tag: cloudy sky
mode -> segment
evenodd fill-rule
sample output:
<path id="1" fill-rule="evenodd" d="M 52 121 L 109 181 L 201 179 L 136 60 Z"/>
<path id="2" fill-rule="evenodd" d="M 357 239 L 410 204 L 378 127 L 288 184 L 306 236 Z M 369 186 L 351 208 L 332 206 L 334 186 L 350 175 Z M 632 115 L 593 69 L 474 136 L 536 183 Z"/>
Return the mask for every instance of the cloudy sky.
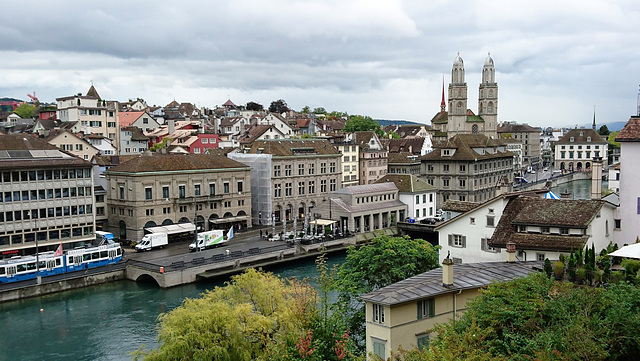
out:
<path id="1" fill-rule="evenodd" d="M 573 126 L 591 123 L 595 107 L 597 122 L 625 121 L 636 112 L 640 78 L 640 0 L 477 0 L 418 0 L 414 1 L 350 0 L 116 1 L 42 1 L 6 8 L 0 27 L 0 70 L 0 97 L 26 98 L 34 90 L 41 101 L 53 102 L 56 98 L 87 91 L 92 81 L 103 99 L 125 101 L 139 96 L 150 104 L 165 105 L 174 99 L 212 108 L 230 99 L 240 105 L 253 100 L 266 106 L 272 101 L 282 98 L 297 111 L 306 105 L 387 119 L 403 119 L 427 123 L 439 109 L 443 77 L 448 86 L 452 63 L 458 52 L 464 61 L 469 92 L 469 108 L 477 112 L 477 95 L 483 63 L 489 52 L 494 60 L 499 91 L 498 118 L 543 126 Z"/>

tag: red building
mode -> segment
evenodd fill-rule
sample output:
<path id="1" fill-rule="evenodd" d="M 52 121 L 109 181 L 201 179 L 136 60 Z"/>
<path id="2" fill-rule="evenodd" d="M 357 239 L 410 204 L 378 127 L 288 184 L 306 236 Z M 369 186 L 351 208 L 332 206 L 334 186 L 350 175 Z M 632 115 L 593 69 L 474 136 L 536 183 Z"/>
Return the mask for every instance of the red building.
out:
<path id="1" fill-rule="evenodd" d="M 219 147 L 219 138 L 218 134 L 208 134 L 204 133 L 202 134 L 197 134 L 197 140 L 192 143 L 189 147 L 189 152 L 193 154 L 200 154 L 205 153 L 206 149 L 217 148 Z"/>

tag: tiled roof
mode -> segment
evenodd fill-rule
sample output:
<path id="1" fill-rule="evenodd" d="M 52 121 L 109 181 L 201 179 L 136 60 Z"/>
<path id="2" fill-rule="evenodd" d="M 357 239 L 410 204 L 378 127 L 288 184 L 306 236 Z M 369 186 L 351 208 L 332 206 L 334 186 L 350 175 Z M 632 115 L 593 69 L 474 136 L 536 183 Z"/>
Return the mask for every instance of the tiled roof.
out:
<path id="1" fill-rule="evenodd" d="M 398 190 L 394 183 L 373 183 L 375 184 L 357 185 L 344 187 L 331 193 L 340 194 L 349 194 L 353 195 L 371 193 L 393 191 Z"/>
<path id="2" fill-rule="evenodd" d="M 437 189 L 426 182 L 421 180 L 417 177 L 413 175 L 409 174 L 387 174 L 382 177 L 375 182 L 375 184 L 385 183 L 389 182 L 394 184 L 398 188 L 399 192 L 406 192 L 410 193 L 419 192 L 434 191 Z"/>
<path id="3" fill-rule="evenodd" d="M 525 132 L 532 133 L 540 133 L 540 130 L 530 126 L 527 124 L 505 124 L 503 125 L 498 127 L 497 129 L 497 133 L 521 133 Z"/>
<path id="4" fill-rule="evenodd" d="M 493 139 L 481 134 L 457 134 L 446 142 L 440 142 L 433 146 L 435 150 L 419 158 L 422 160 L 435 161 L 442 161 L 463 160 L 468 161 L 492 159 L 497 158 L 511 157 L 515 155 L 508 151 L 501 152 L 497 148 L 506 145 L 499 140 Z M 457 149 L 452 156 L 442 156 L 439 148 Z M 485 152 L 482 154 L 476 152 L 471 148 L 488 148 L 495 149 L 494 153 Z"/>
<path id="5" fill-rule="evenodd" d="M 582 144 L 588 143 L 595 144 L 606 144 L 607 142 L 594 130 L 590 128 L 586 128 L 584 129 L 572 129 L 559 139 L 555 144 L 573 144 L 577 143 Z M 586 141 L 589 136 L 591 138 L 590 142 Z M 572 143 L 571 138 L 574 138 L 573 142 Z"/>
<path id="6" fill-rule="evenodd" d="M 403 152 L 410 152 L 416 155 L 420 155 L 423 144 L 426 138 L 420 137 L 412 137 L 414 138 L 390 139 L 381 139 L 381 142 L 388 147 L 390 153 Z"/>
<path id="7" fill-rule="evenodd" d="M 37 167 L 90 167 L 90 163 L 63 151 L 41 139 L 31 135 L 23 134 L 10 134 L 8 135 L 0 135 L 0 169 L 10 169 Z"/>
<path id="8" fill-rule="evenodd" d="M 640 115 L 635 117 L 631 117 L 616 137 L 615 141 L 620 142 L 625 142 L 640 141 Z"/>
<path id="9" fill-rule="evenodd" d="M 445 211 L 451 211 L 463 213 L 467 212 L 475 208 L 480 205 L 480 203 L 464 201 L 454 200 L 447 200 L 441 208 Z"/>
<path id="10" fill-rule="evenodd" d="M 448 112 L 444 111 L 446 112 L 437 112 L 431 120 L 432 125 L 433 124 L 440 124 L 447 123 L 448 121 Z"/>
<path id="11" fill-rule="evenodd" d="M 240 168 L 249 168 L 241 163 L 220 155 L 198 154 L 160 154 L 154 153 L 151 155 L 141 155 L 134 158 L 110 169 L 106 172 L 142 173 L 147 172 L 187 171 L 215 169 Z"/>
<path id="12" fill-rule="evenodd" d="M 144 111 L 131 111 L 127 112 L 123 112 L 119 113 L 119 118 L 120 126 L 123 127 L 128 127 L 132 124 L 138 119 L 145 113 L 147 112 Z"/>
<path id="13" fill-rule="evenodd" d="M 242 143 L 246 144 L 251 143 L 261 136 L 270 129 L 274 125 L 259 124 L 255 124 L 249 128 L 247 133 L 240 138 L 240 143 Z"/>
<path id="14" fill-rule="evenodd" d="M 389 165 L 396 164 L 420 164 L 420 160 L 413 154 L 408 152 L 404 152 L 400 153 L 391 152 L 389 153 L 388 154 L 388 163 Z"/>
<path id="15" fill-rule="evenodd" d="M 580 236 L 517 232 L 517 225 L 560 227 L 586 229 L 600 210 L 604 202 L 599 200 L 560 200 L 520 197 L 512 198 L 505 208 L 493 236 L 489 241 L 490 246 L 505 247 L 507 242 L 514 242 L 517 248 L 524 249 L 530 249 L 560 251 L 568 252 L 583 247 L 588 238 L 587 235 Z"/>
<path id="16" fill-rule="evenodd" d="M 280 140 L 255 140 L 247 153 L 254 154 L 258 154 L 262 153 L 267 154 L 271 154 L 274 156 L 297 156 L 320 155 L 335 155 L 339 156 L 340 152 L 328 141 L 323 139 L 304 139 L 300 140 L 296 139 L 284 139 Z"/>
<path id="17" fill-rule="evenodd" d="M 131 140 L 136 141 L 148 141 L 149 139 L 148 137 L 144 135 L 142 130 L 140 128 L 133 126 L 129 127 L 125 127 L 121 130 L 130 131 L 132 132 Z"/>
<path id="18" fill-rule="evenodd" d="M 101 99 L 101 98 L 98 93 L 94 86 L 93 87 L 93 83 L 87 92 L 86 96 L 89 97 L 93 97 L 97 99 Z"/>
<path id="19" fill-rule="evenodd" d="M 457 264 L 453 266 L 454 284 L 448 288 L 443 285 L 442 268 L 435 269 L 401 281 L 366 294 L 360 297 L 364 301 L 387 305 L 396 305 L 454 292 L 464 289 L 475 289 L 488 286 L 493 283 L 510 281 L 540 271 L 544 262 L 535 261 L 510 263 L 504 262 L 496 262 Z"/>

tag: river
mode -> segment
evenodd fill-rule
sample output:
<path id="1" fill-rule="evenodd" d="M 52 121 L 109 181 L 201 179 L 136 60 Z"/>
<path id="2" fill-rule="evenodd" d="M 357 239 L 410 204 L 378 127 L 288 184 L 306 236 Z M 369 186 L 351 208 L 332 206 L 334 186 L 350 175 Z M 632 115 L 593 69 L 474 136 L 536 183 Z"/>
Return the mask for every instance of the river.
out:
<path id="1" fill-rule="evenodd" d="M 207 290 L 222 285 L 224 281 L 190 284 L 165 290 L 148 284 L 125 281 L 112 283 L 45 296 L 0 304 L 0 325 L 2 341 L 0 349 L 0 361 L 19 360 L 130 360 L 129 353 L 144 345 L 148 348 L 157 348 L 156 337 L 157 318 L 159 314 L 167 312 L 180 305 L 185 298 L 193 298 Z M 314 258 L 270 269 L 274 273 L 284 277 L 309 278 L 311 282 L 317 274 Z M 328 262 L 330 266 L 342 263 L 347 255 L 341 253 L 330 257 Z"/>

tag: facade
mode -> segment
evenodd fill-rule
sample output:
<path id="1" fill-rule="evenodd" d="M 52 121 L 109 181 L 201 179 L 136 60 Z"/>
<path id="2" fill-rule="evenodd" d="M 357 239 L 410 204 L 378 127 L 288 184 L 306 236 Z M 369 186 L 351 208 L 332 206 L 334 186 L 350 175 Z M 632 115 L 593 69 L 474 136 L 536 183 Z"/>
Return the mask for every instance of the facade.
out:
<path id="1" fill-rule="evenodd" d="M 608 189 L 609 189 L 619 194 L 620 194 L 620 176 L 621 164 L 617 163 L 610 166 L 608 172 Z"/>
<path id="2" fill-rule="evenodd" d="M 359 156 L 359 146 L 353 134 L 347 134 L 343 142 L 333 143 L 333 144 L 342 155 L 342 186 L 345 187 L 359 184 L 359 163 L 360 165 Z"/>
<path id="3" fill-rule="evenodd" d="M 149 132 L 160 127 L 160 125 L 147 110 L 141 111 L 122 111 L 118 113 L 118 118 L 120 127 L 129 127 L 134 126 L 140 129 L 144 132 Z M 135 102 L 134 105 L 139 104 L 139 102 Z"/>
<path id="4" fill-rule="evenodd" d="M 144 228 L 177 223 L 194 222 L 200 231 L 221 228 L 227 229 L 233 226 L 243 228 L 251 226 L 251 203 L 249 167 L 220 155 L 201 155 L 145 154 L 114 166 L 104 172 L 107 182 L 108 230 L 121 239 L 138 241 L 144 236 Z"/>
<path id="5" fill-rule="evenodd" d="M 640 167 L 636 166 L 638 158 L 640 160 L 640 108 L 637 115 L 631 117 L 625 126 L 618 135 L 615 140 L 621 144 L 620 169 L 620 201 L 619 214 L 620 218 L 615 221 L 615 227 L 620 229 L 621 235 L 618 240 L 620 244 L 630 244 L 635 243 L 640 234 L 640 185 L 637 183 L 640 178 Z"/>
<path id="6" fill-rule="evenodd" d="M 197 154 L 206 153 L 208 149 L 213 149 L 218 148 L 219 144 L 219 136 L 216 134 L 205 133 L 201 133 L 194 136 L 196 137 L 195 141 L 191 144 L 189 149 L 191 154 Z"/>
<path id="7" fill-rule="evenodd" d="M 330 193 L 340 189 L 342 176 L 341 163 L 342 156 L 334 146 L 326 140 L 302 140 L 287 139 L 283 140 L 258 140 L 253 143 L 247 154 L 262 154 L 271 155 L 270 185 L 266 185 L 271 189 L 271 212 L 276 222 L 289 221 L 296 217 L 302 219 L 315 211 L 312 211 L 317 205 L 326 200 Z"/>
<path id="8" fill-rule="evenodd" d="M 455 265 L 447 261 L 442 267 L 423 273 L 361 296 L 366 305 L 366 355 L 372 354 L 384 360 L 390 359 L 392 351 L 397 352 L 400 347 L 406 349 L 427 347 L 431 338 L 436 336 L 426 332 L 439 323 L 444 323 L 457 318 L 467 309 L 467 302 L 480 294 L 480 290 L 494 282 L 505 282 L 537 272 L 542 268 L 542 262 L 498 262 Z M 368 355 L 367 360 L 373 359 Z"/>
<path id="9" fill-rule="evenodd" d="M 56 98 L 57 104 L 57 118 L 63 122 L 74 121 L 78 121 L 82 130 L 85 134 L 96 134 L 101 135 L 117 142 L 117 119 L 113 111 L 108 111 L 106 101 L 101 99 L 94 87 L 92 85 L 86 95 L 79 94 L 60 98 Z"/>
<path id="10" fill-rule="evenodd" d="M 404 219 L 407 211 L 407 206 L 399 200 L 398 188 L 391 182 L 386 183 L 350 186 L 330 193 L 329 199 L 318 207 L 315 217 L 337 221 L 340 228 L 343 232 L 348 231 L 352 233 L 370 232 L 394 226 L 398 220 Z"/>
<path id="11" fill-rule="evenodd" d="M 457 134 L 484 134 L 489 137 L 496 138 L 498 103 L 498 86 L 495 80 L 495 69 L 493 60 L 489 55 L 485 60 L 482 72 L 482 78 L 479 88 L 478 112 L 476 116 L 467 106 L 467 85 L 465 78 L 464 62 L 458 54 L 454 61 L 451 74 L 451 82 L 448 89 L 448 113 L 445 108 L 444 85 L 440 112 L 431 119 L 432 126 L 436 131 L 436 136 L 445 136 L 449 138 Z"/>
<path id="12" fill-rule="evenodd" d="M 84 160 L 90 161 L 95 155 L 100 154 L 100 151 L 95 147 L 83 139 L 66 130 L 52 130 L 45 139 L 48 143 L 72 154 Z"/>
<path id="13" fill-rule="evenodd" d="M 359 148 L 359 165 L 360 175 L 359 184 L 371 184 L 387 173 L 388 150 L 381 142 L 376 133 L 371 131 L 359 131 L 354 133 L 355 141 Z"/>
<path id="14" fill-rule="evenodd" d="M 130 155 L 138 155 L 149 149 L 148 148 L 149 138 L 144 135 L 143 131 L 139 128 L 134 126 L 128 127 L 120 127 L 120 142 L 119 155 L 125 156 Z"/>
<path id="15" fill-rule="evenodd" d="M 603 157 L 603 167 L 607 168 L 608 142 L 601 137 L 594 129 L 572 129 L 555 143 L 554 164 L 554 169 L 574 171 L 579 171 L 585 169 L 590 169 L 594 158 L 599 157 Z"/>
<path id="16" fill-rule="evenodd" d="M 413 218 L 417 221 L 434 216 L 436 211 L 436 189 L 416 176 L 409 174 L 388 174 L 375 182 L 378 184 L 389 182 L 394 183 L 398 190 L 399 196 L 399 200 L 403 203 L 407 205 L 407 217 Z"/>
<path id="17" fill-rule="evenodd" d="M 55 147 L 37 138 L 21 134 L 15 135 L 0 135 L 0 176 L 0 190 L 2 194 L 0 205 L 0 257 L 4 258 L 19 255 L 33 255 L 37 244 L 40 252 L 53 251 L 62 243 L 64 249 L 70 249 L 90 243 L 94 238 L 94 205 L 91 163 L 61 151 Z"/>
<path id="18" fill-rule="evenodd" d="M 523 169 L 523 160 L 522 162 L 523 147 L 522 143 L 516 139 L 511 138 L 509 139 L 500 139 L 506 146 L 506 150 L 514 154 L 513 161 L 513 166 L 514 174 L 516 173 L 520 174 L 527 169 Z"/>
<path id="19" fill-rule="evenodd" d="M 497 131 L 499 138 L 509 138 L 518 140 L 522 145 L 521 151 L 522 165 L 524 167 L 533 167 L 537 169 L 540 165 L 541 159 L 541 151 L 540 130 L 532 127 L 527 124 L 518 124 L 514 122 L 505 122 L 498 127 Z"/>
<path id="20" fill-rule="evenodd" d="M 419 175 L 421 170 L 421 163 L 418 156 L 411 153 L 391 153 L 391 151 L 388 155 L 388 164 L 387 162 L 388 170 L 387 174 L 408 174 Z"/>
<path id="21" fill-rule="evenodd" d="M 480 134 L 461 134 L 453 137 L 448 141 L 436 145 L 433 151 L 421 157 L 422 168 L 421 175 L 438 190 L 437 206 L 443 205 L 449 199 L 455 200 L 477 202 L 484 202 L 500 194 L 510 192 L 513 184 L 513 153 L 508 152 L 505 144 L 498 140 L 492 139 Z"/>

